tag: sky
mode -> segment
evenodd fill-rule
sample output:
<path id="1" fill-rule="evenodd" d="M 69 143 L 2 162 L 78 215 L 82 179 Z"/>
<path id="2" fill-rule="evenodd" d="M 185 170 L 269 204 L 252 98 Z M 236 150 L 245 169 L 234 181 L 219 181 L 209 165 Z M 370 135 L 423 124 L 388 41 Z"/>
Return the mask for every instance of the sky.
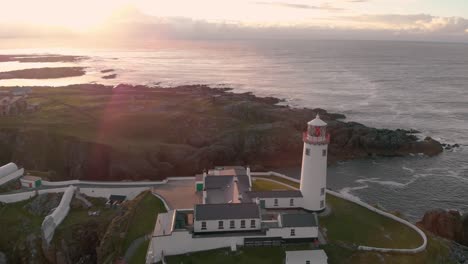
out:
<path id="1" fill-rule="evenodd" d="M 283 0 L 276 1 L 267 0 L 132 0 L 0 0 L 0 38 L 13 38 L 34 37 L 41 38 L 65 36 L 129 36 L 141 38 L 208 38 L 309 38 L 317 37 L 371 39 L 406 39 L 468 42 L 468 2 L 464 0 Z"/>

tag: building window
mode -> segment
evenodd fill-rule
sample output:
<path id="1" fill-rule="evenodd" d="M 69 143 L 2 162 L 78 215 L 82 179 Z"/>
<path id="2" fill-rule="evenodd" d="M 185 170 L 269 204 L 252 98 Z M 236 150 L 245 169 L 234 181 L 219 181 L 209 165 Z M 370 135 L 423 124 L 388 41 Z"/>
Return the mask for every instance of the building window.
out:
<path id="1" fill-rule="evenodd" d="M 224 221 L 218 221 L 218 229 L 224 229 Z"/>
<path id="2" fill-rule="evenodd" d="M 306 148 L 305 153 L 307 156 L 310 156 L 310 149 L 308 148 Z"/>
<path id="3" fill-rule="evenodd" d="M 328 150 L 324 149 L 322 151 L 322 156 L 326 156 L 327 155 L 327 151 Z"/>
<path id="4" fill-rule="evenodd" d="M 325 188 L 321 188 L 321 195 L 323 196 L 325 193 Z"/>
<path id="5" fill-rule="evenodd" d="M 201 230 L 206 230 L 207 229 L 206 222 L 204 221 L 202 222 L 201 223 Z"/>
<path id="6" fill-rule="evenodd" d="M 291 229 L 290 232 L 290 236 L 295 236 L 295 229 Z"/>
<path id="7" fill-rule="evenodd" d="M 320 208 L 323 208 L 324 206 L 324 200 L 321 200 L 320 203 Z"/>
<path id="8" fill-rule="evenodd" d="M 230 229 L 234 229 L 235 227 L 235 221 L 234 220 L 230 220 Z"/>
<path id="9" fill-rule="evenodd" d="M 245 220 L 241 220 L 241 228 L 245 228 L 246 226 Z"/>
<path id="10" fill-rule="evenodd" d="M 274 201 L 274 206 L 278 206 L 278 199 L 275 198 Z"/>
<path id="11" fill-rule="evenodd" d="M 251 220 L 251 226 L 249 227 L 254 228 L 256 227 L 256 221 L 255 220 Z"/>
<path id="12" fill-rule="evenodd" d="M 310 260 L 306 260 L 306 264 L 310 264 L 311 263 Z"/>
<path id="13" fill-rule="evenodd" d="M 294 199 L 290 199 L 290 206 L 294 206 Z"/>

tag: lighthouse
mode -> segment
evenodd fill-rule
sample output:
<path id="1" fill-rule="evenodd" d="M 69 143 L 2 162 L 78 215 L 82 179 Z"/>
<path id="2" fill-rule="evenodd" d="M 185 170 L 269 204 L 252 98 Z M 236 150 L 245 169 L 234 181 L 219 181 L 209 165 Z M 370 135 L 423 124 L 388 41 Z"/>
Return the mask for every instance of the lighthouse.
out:
<path id="1" fill-rule="evenodd" d="M 317 114 L 316 118 L 309 122 L 308 121 L 307 132 L 304 132 L 303 137 L 304 142 L 302 163 L 300 187 L 300 190 L 303 196 L 303 208 L 310 211 L 320 211 L 324 210 L 326 205 L 325 198 L 325 194 L 327 170 L 327 158 L 328 146 L 330 138 L 326 130 L 328 124 L 319 118 L 321 117 Z"/>

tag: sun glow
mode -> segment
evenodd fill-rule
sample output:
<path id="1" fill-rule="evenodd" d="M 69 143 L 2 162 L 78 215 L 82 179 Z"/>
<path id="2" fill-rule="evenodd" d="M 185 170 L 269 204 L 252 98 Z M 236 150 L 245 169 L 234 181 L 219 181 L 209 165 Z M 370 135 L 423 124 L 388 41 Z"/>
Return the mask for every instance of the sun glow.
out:
<path id="1" fill-rule="evenodd" d="M 111 13 L 124 4 L 124 1 L 117 0 L 111 1 L 102 1 L 82 0 L 78 1 L 58 0 L 43 0 L 39 1 L 21 0 L 16 0 L 2 6 L 0 10 L 0 22 L 9 23 L 16 23 L 42 25 L 54 27 L 62 27 L 72 29 L 78 31 L 85 31 L 89 30 L 103 22 Z"/>

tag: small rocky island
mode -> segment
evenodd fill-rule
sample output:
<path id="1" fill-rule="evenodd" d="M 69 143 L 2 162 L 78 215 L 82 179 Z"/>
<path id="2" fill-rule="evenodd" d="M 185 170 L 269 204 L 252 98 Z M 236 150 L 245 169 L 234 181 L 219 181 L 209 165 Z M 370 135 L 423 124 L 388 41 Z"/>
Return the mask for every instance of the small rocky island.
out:
<path id="1" fill-rule="evenodd" d="M 222 164 L 243 165 L 249 164 L 253 169 L 270 169 L 299 165 L 301 161 L 302 133 L 306 129 L 305 124 L 318 113 L 329 125 L 331 140 L 329 152 L 329 162 L 377 156 L 398 156 L 420 153 L 431 156 L 442 152 L 442 144 L 430 138 L 420 140 L 410 131 L 371 128 L 355 122 L 344 122 L 345 116 L 320 109 L 298 109 L 279 104 L 281 99 L 269 97 L 258 97 L 250 93 L 234 93 L 228 89 L 217 89 L 202 85 L 184 86 L 170 88 L 123 85 L 115 87 L 93 84 L 85 84 L 60 87 L 33 87 L 28 99 L 42 105 L 41 111 L 16 117 L 0 117 L 0 163 L 13 161 L 31 170 L 48 171 L 52 180 L 78 179 L 103 180 L 146 179 L 157 180 L 172 176 L 193 175 L 207 168 Z M 12 89 L 3 86 L 2 90 Z"/>

